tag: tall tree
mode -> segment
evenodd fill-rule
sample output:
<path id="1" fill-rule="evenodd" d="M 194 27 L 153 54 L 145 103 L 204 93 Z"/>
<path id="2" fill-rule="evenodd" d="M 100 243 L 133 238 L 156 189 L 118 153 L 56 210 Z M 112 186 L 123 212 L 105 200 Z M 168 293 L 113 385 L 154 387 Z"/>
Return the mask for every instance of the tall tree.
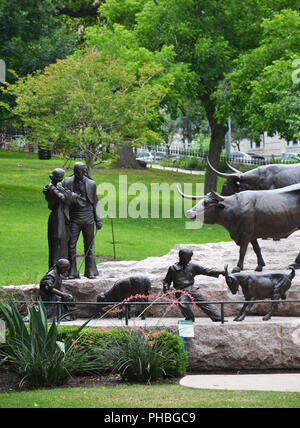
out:
<path id="1" fill-rule="evenodd" d="M 98 9 L 100 5 L 104 0 L 51 0 L 56 8 L 58 14 L 62 15 L 66 15 L 72 18 L 88 18 L 89 21 L 94 23 L 98 16 Z"/>
<path id="2" fill-rule="evenodd" d="M 19 0 L 1 0 L 0 5 L 0 59 L 4 60 L 6 65 L 7 71 L 6 75 L 9 82 L 15 81 L 17 76 L 24 76 L 38 69 L 42 69 L 47 65 L 53 62 L 58 58 L 63 58 L 73 52 L 75 48 L 77 37 L 76 33 L 70 33 L 65 23 L 64 18 L 57 16 L 57 10 L 52 0 L 25 0 L 20 2 Z M 7 112 L 0 107 L 0 119 L 7 118 Z M 13 98 L 5 99 L 13 105 Z M 3 95 L 0 101 L 4 101 Z"/>
<path id="3" fill-rule="evenodd" d="M 299 0 L 249 0 L 241 2 L 240 0 L 225 0 L 221 2 L 217 0 L 156 0 L 145 0 L 142 5 L 138 0 L 121 0 L 122 5 L 132 3 L 140 7 L 140 11 L 134 15 L 129 23 L 125 20 L 125 14 L 121 15 L 117 0 L 106 0 L 106 4 L 100 7 L 100 11 L 106 18 L 110 22 L 117 19 L 120 23 L 131 26 L 140 44 L 151 50 L 161 50 L 164 45 L 173 46 L 176 53 L 176 62 L 189 64 L 193 86 L 189 96 L 199 99 L 204 107 L 211 131 L 211 140 L 209 156 L 213 165 L 217 167 L 227 131 L 227 125 L 217 119 L 216 115 L 218 107 L 217 100 L 215 95 L 225 75 L 233 69 L 235 60 L 242 54 L 258 46 L 262 35 L 261 21 L 265 18 L 271 17 L 274 12 L 286 7 L 299 8 Z M 216 187 L 216 177 L 208 171 L 205 184 L 205 193 Z"/>
<path id="4" fill-rule="evenodd" d="M 152 82 L 161 87 L 168 88 L 160 99 L 159 105 L 157 105 L 157 114 L 148 121 L 148 126 L 150 130 L 161 135 L 162 128 L 161 124 L 166 120 L 166 106 L 173 106 L 177 104 L 177 100 L 181 98 L 187 85 L 188 67 L 184 64 L 173 63 L 175 54 L 173 47 L 164 46 L 160 51 L 150 51 L 138 45 L 137 41 L 133 32 L 128 30 L 119 24 L 115 24 L 110 27 L 102 26 L 92 26 L 86 30 L 85 40 L 87 48 L 97 49 L 101 51 L 104 56 L 113 56 L 122 60 L 128 72 L 134 74 L 137 80 L 140 80 L 141 70 L 145 67 L 149 69 L 160 69 L 161 72 L 152 77 Z M 125 145 L 119 150 L 119 157 L 115 165 L 118 167 L 136 168 L 141 167 L 136 160 L 132 148 L 135 144 L 131 144 L 128 140 Z M 151 143 L 157 143 L 161 142 L 158 138 Z"/>
<path id="5" fill-rule="evenodd" d="M 155 80 L 155 76 L 162 72 L 162 68 L 143 66 L 139 68 L 139 78 L 129 72 L 121 59 L 110 56 L 106 56 L 99 51 L 92 49 L 84 53 L 78 53 L 47 67 L 43 72 L 20 79 L 13 85 L 7 85 L 6 91 L 16 97 L 16 106 L 13 111 L 30 131 L 30 138 L 33 143 L 42 141 L 50 146 L 55 142 L 62 153 L 69 154 L 77 152 L 83 153 L 90 175 L 96 158 L 105 159 L 114 155 L 120 145 L 146 143 L 156 138 L 156 134 L 149 130 L 148 122 L 155 119 L 157 112 L 156 107 L 168 89 Z"/>
<path id="6" fill-rule="evenodd" d="M 272 136 L 276 133 L 289 141 L 300 135 L 300 81 L 297 77 L 297 68 L 300 75 L 300 11 L 284 10 L 262 23 L 263 34 L 260 46 L 243 55 L 236 63 L 235 69 L 227 75 L 225 83 L 226 89 L 221 88 L 219 95 L 219 117 L 224 119 L 228 116 L 229 112 L 234 115 L 238 125 L 246 127 L 254 138 L 265 131 Z"/>

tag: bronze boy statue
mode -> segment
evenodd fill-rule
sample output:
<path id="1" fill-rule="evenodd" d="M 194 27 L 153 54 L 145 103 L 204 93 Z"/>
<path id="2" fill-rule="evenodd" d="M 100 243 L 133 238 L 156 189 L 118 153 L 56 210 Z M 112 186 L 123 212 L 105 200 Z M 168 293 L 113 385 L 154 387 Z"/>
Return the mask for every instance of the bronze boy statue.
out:
<path id="1" fill-rule="evenodd" d="M 61 275 L 65 274 L 70 268 L 70 262 L 66 259 L 59 259 L 55 265 L 44 275 L 40 282 L 40 288 L 39 295 L 41 299 L 45 302 L 60 302 L 58 301 L 66 302 L 66 304 L 60 304 L 58 305 L 50 303 L 45 303 L 45 307 L 47 315 L 47 320 L 52 321 L 63 316 L 65 316 L 64 320 L 67 321 L 74 319 L 73 315 L 71 315 L 67 303 L 74 302 L 73 296 L 69 294 L 62 291 L 62 279 Z"/>
<path id="2" fill-rule="evenodd" d="M 173 287 L 177 290 L 182 290 L 186 292 L 186 295 L 179 292 L 175 294 L 176 298 L 180 301 L 179 307 L 186 320 L 196 321 L 190 304 L 185 303 L 189 302 L 193 299 L 197 305 L 199 307 L 210 317 L 213 322 L 221 322 L 221 315 L 214 305 L 210 304 L 205 297 L 198 291 L 198 287 L 194 283 L 194 279 L 196 275 L 203 275 L 215 277 L 217 278 L 220 274 L 224 275 L 226 272 L 206 268 L 191 262 L 191 260 L 193 253 L 189 248 L 184 248 L 179 251 L 179 262 L 174 264 L 169 268 L 166 276 L 163 282 L 163 292 L 167 293 L 173 281 Z"/>

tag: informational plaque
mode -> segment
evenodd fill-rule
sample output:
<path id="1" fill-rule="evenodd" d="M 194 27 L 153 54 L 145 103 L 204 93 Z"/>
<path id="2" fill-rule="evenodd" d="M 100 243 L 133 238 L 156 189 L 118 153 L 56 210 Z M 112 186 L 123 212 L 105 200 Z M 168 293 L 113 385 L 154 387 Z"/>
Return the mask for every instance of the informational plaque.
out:
<path id="1" fill-rule="evenodd" d="M 188 337 L 193 338 L 194 336 L 194 328 L 193 321 L 187 320 L 180 320 L 178 321 L 179 335 L 181 337 Z"/>

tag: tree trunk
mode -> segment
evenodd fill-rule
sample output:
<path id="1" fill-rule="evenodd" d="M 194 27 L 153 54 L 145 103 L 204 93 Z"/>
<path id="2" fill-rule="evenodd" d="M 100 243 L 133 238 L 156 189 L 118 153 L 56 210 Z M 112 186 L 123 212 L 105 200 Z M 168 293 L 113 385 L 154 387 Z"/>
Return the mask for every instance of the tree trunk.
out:
<path id="1" fill-rule="evenodd" d="M 113 166 L 115 168 L 127 168 L 138 169 L 142 168 L 140 162 L 136 160 L 132 147 L 131 147 L 127 145 L 122 145 L 118 151 L 119 158 L 116 161 Z"/>
<path id="2" fill-rule="evenodd" d="M 209 152 L 209 158 L 211 165 L 218 169 L 219 165 L 220 157 L 222 150 L 225 145 L 225 137 L 228 131 L 228 127 L 218 123 L 218 122 L 214 115 L 215 111 L 215 108 L 209 100 L 208 96 L 202 99 L 206 112 L 207 118 L 209 122 L 211 132 L 211 136 Z M 206 194 L 213 190 L 215 191 L 217 186 L 217 177 L 208 167 L 206 171 L 205 180 L 204 193 Z"/>
<path id="3" fill-rule="evenodd" d="M 220 157 L 222 150 L 224 146 L 225 137 L 227 132 L 226 128 L 224 128 L 221 133 L 218 129 L 211 128 L 212 135 L 211 136 L 209 152 L 209 159 L 211 164 L 218 170 L 219 165 Z M 205 194 L 209 193 L 212 190 L 216 191 L 217 185 L 217 176 L 207 167 L 205 178 L 205 186 L 204 190 Z"/>
<path id="4" fill-rule="evenodd" d="M 95 157 L 86 155 L 85 157 L 85 161 L 87 168 L 87 173 L 90 178 L 92 178 L 92 174 L 94 165 L 94 158 Z"/>

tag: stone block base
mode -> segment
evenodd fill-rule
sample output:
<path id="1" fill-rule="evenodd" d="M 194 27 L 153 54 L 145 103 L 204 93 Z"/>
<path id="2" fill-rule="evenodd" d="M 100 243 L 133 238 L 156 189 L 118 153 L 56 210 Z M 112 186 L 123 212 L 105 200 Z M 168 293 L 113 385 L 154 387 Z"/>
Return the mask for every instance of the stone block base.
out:
<path id="1" fill-rule="evenodd" d="M 219 371 L 235 371 L 244 370 L 248 371 L 277 370 L 300 370 L 300 318 L 273 317 L 270 321 L 264 322 L 258 316 L 249 316 L 242 322 L 234 322 L 231 317 L 225 324 L 211 322 L 208 318 L 196 318 L 194 325 L 194 338 L 185 338 L 185 346 L 189 354 L 189 364 L 192 371 L 214 372 Z M 141 327 L 146 331 L 152 331 L 156 329 L 165 329 L 178 335 L 178 318 L 149 318 L 143 321 L 139 318 L 129 320 L 128 328 Z M 90 321 L 89 325 L 94 328 L 126 328 L 124 321 L 104 318 Z M 81 325 L 85 319 L 69 322 L 65 322 L 64 325 Z"/>

